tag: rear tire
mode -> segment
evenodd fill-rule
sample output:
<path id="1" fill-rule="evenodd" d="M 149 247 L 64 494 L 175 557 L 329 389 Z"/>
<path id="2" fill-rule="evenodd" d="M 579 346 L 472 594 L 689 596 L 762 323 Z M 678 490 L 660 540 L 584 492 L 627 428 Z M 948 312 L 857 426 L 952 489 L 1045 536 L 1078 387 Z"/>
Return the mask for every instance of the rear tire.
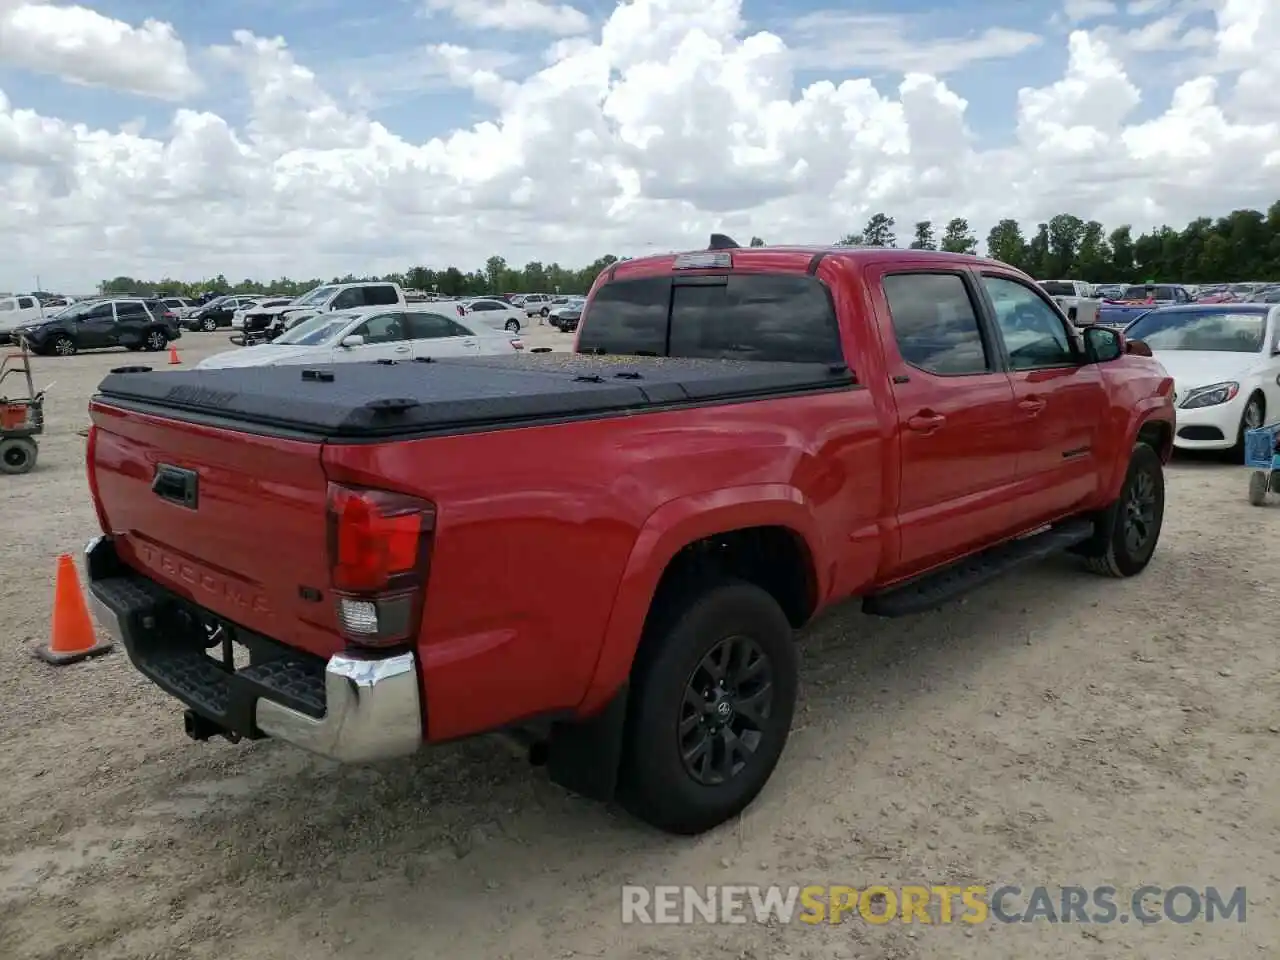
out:
<path id="1" fill-rule="evenodd" d="M 153 329 L 147 333 L 144 342 L 144 347 L 147 351 L 156 352 L 163 350 L 168 343 L 168 339 L 164 332 L 157 329 Z"/>
<path id="2" fill-rule="evenodd" d="M 1094 538 L 1082 546 L 1086 564 L 1094 573 L 1115 578 L 1127 578 L 1141 573 L 1149 563 L 1158 542 L 1162 528 L 1165 502 L 1165 481 L 1160 457 L 1153 448 L 1143 442 L 1133 447 L 1130 463 L 1119 498 L 1098 518 Z"/>
<path id="3" fill-rule="evenodd" d="M 514 319 L 509 319 L 505 325 L 505 329 L 509 332 L 518 334 L 520 330 L 520 323 Z"/>
<path id="4" fill-rule="evenodd" d="M 798 659 L 791 626 L 775 599 L 756 585 L 734 580 L 717 580 L 700 588 L 656 600 L 633 670 L 618 789 L 620 804 L 636 818 L 672 834 L 693 835 L 710 829 L 737 815 L 755 799 L 771 776 L 786 744 L 794 711 L 797 687 Z"/>
<path id="5" fill-rule="evenodd" d="M 0 473 L 11 475 L 16 475 L 28 473 L 34 468 L 38 457 L 38 447 L 35 441 L 26 437 L 11 437 L 0 441 Z"/>
<path id="6" fill-rule="evenodd" d="M 1270 477 L 1266 472 L 1258 470 L 1251 473 L 1249 486 L 1248 499 L 1252 506 L 1265 506 L 1268 490 L 1271 485 Z"/>

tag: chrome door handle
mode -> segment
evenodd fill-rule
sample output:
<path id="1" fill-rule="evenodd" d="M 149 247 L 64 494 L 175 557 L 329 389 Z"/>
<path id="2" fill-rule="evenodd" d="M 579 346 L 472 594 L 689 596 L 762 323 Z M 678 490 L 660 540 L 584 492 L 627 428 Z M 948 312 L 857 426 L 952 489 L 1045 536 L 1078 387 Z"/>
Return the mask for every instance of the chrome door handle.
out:
<path id="1" fill-rule="evenodd" d="M 1029 397 L 1022 400 L 1018 403 L 1019 408 L 1027 413 L 1031 416 L 1035 416 L 1044 410 L 1047 404 L 1045 400 L 1037 397 Z"/>
<path id="2" fill-rule="evenodd" d="M 922 412 L 911 417 L 907 421 L 908 428 L 914 431 L 925 433 L 932 433 L 945 424 L 946 420 L 945 416 L 930 412 Z"/>
<path id="3" fill-rule="evenodd" d="M 406 345 L 402 346 L 396 347 L 394 352 L 399 353 L 406 353 L 410 352 L 410 347 Z"/>

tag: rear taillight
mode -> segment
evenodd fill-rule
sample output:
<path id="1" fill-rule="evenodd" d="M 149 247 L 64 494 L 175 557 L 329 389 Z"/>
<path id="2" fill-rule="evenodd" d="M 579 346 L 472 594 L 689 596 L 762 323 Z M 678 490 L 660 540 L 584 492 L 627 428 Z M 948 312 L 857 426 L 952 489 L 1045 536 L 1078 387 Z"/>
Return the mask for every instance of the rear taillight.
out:
<path id="1" fill-rule="evenodd" d="M 416 635 L 421 613 L 434 535 L 436 512 L 432 503 L 406 495 L 378 490 L 348 487 L 330 483 L 327 498 L 329 562 L 339 628 L 344 637 L 354 643 L 369 646 L 387 646 L 404 642 Z"/>
<path id="2" fill-rule="evenodd" d="M 457 305 L 456 309 L 459 316 L 465 316 L 466 312 L 465 308 L 461 305 Z"/>
<path id="3" fill-rule="evenodd" d="M 511 345 L 514 350 L 520 351 L 524 349 L 523 341 L 519 338 L 513 338 L 509 341 Z"/>
<path id="4" fill-rule="evenodd" d="M 100 529 L 104 535 L 110 533 L 107 521 L 102 505 L 96 473 L 96 450 L 98 439 L 98 426 L 91 424 L 89 428 L 86 449 L 86 473 L 88 486 Z"/>

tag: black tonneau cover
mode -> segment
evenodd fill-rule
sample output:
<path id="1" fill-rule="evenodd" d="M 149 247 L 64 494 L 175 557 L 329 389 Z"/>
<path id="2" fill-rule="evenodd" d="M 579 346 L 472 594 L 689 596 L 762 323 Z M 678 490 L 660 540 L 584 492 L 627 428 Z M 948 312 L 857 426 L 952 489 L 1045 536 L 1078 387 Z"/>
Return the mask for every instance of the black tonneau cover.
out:
<path id="1" fill-rule="evenodd" d="M 743 401 L 849 387 L 855 382 L 847 368 L 822 364 L 609 356 L 550 353 L 422 361 L 303 365 L 160 372 L 144 367 L 118 367 L 101 382 L 97 400 L 178 418 L 236 424 L 325 438 L 366 439 L 472 431 L 648 411 L 666 407 L 739 400 Z"/>

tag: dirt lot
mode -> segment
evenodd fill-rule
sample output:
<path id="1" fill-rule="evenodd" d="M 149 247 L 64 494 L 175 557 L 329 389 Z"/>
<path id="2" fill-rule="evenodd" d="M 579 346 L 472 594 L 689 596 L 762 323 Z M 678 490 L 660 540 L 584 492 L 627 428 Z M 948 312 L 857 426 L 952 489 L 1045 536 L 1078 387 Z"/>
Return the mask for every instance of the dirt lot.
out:
<path id="1" fill-rule="evenodd" d="M 39 382 L 55 381 L 39 468 L 26 477 L 2 478 L 4 574 L 0 597 L 0 958 L 437 958 L 561 957 L 908 960 L 1275 957 L 1280 946 L 1280 657 L 1275 640 L 1276 513 L 1247 505 L 1243 470 L 1216 462 L 1174 463 L 1164 541 L 1146 576 L 1122 584 L 1091 577 L 1065 558 L 1035 566 L 938 614 L 888 624 L 850 612 L 828 617 L 807 632 L 799 725 L 769 789 L 739 822 L 689 842 L 658 836 L 610 810 L 566 795 L 495 742 L 473 741 L 381 769 L 341 769 L 270 742 L 236 746 L 186 741 L 177 705 L 135 675 L 123 653 L 56 671 L 33 659 L 30 648 L 47 638 L 55 556 L 78 548 L 96 531 L 82 470 L 85 399 L 119 354 L 38 361 Z M 819 926 L 622 927 L 619 886 L 625 883 L 944 884 L 1248 886 L 1247 922 L 1139 925 Z M 187 364 L 224 340 L 190 334 L 181 343 Z"/>

